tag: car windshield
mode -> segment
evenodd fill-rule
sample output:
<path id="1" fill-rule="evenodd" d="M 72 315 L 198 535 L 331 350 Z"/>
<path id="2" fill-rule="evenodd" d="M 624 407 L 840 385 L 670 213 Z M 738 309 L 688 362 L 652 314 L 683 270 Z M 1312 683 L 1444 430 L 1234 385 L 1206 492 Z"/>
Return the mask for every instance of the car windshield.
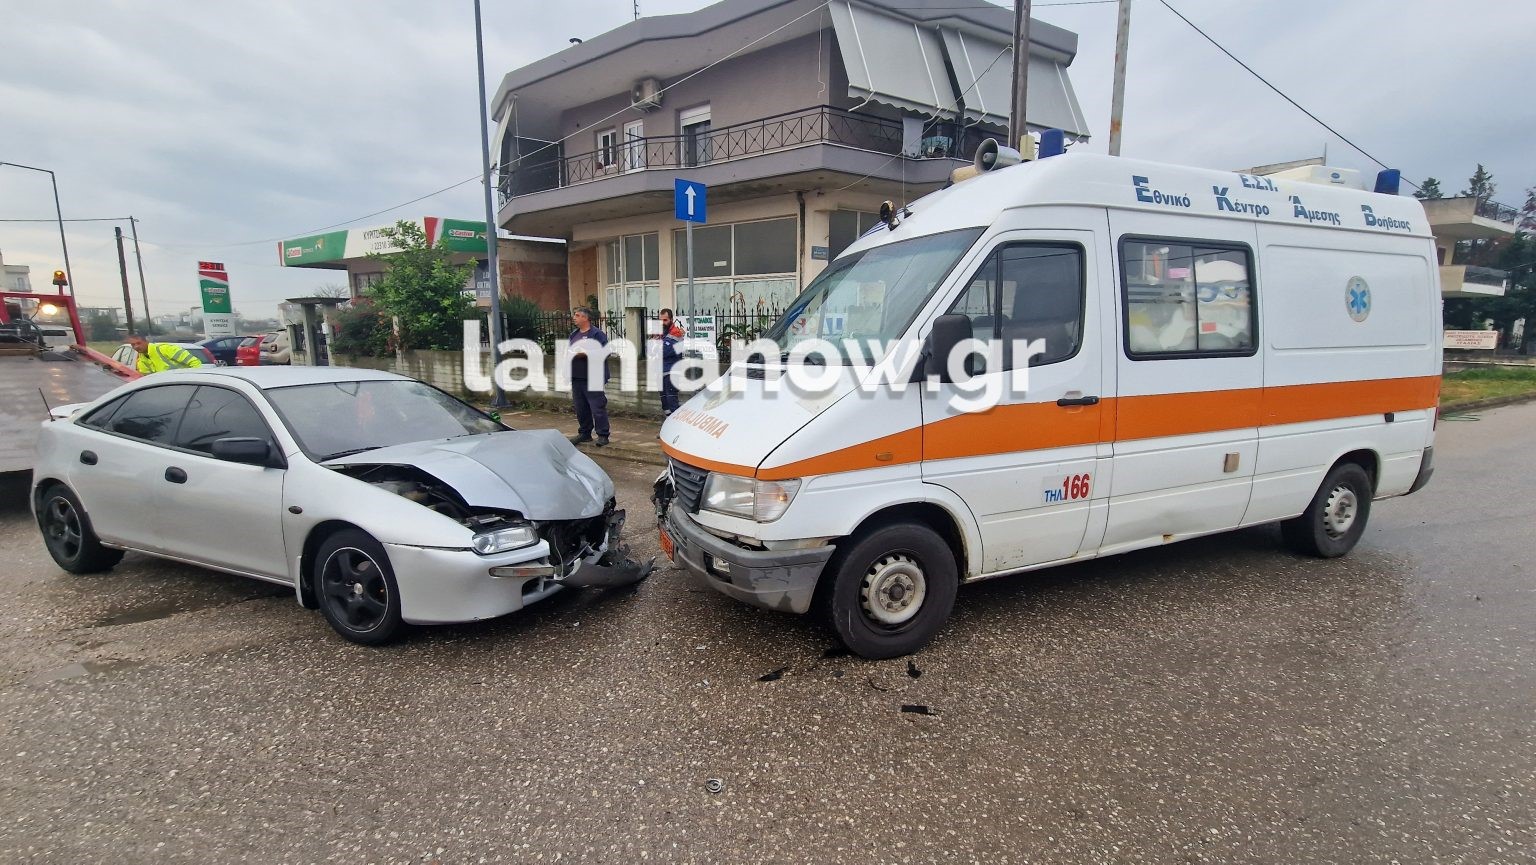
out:
<path id="1" fill-rule="evenodd" d="M 785 354 L 805 340 L 817 338 L 835 342 L 844 361 L 848 360 L 846 340 L 858 340 L 858 351 L 871 362 L 868 341 L 890 342 L 903 334 L 924 304 L 984 229 L 973 228 L 914 238 L 880 246 L 839 259 L 811 283 L 764 336 L 776 342 Z"/>
<path id="2" fill-rule="evenodd" d="M 420 441 L 503 431 L 506 427 L 464 403 L 432 387 L 416 381 L 386 380 L 333 382 L 268 389 L 267 395 L 305 451 L 320 461 L 372 449 Z"/>

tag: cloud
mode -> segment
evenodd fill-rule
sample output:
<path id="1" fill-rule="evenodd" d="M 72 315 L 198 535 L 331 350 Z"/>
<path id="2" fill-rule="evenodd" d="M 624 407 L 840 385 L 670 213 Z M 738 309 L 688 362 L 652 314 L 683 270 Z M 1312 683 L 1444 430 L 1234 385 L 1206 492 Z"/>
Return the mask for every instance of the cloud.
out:
<path id="1" fill-rule="evenodd" d="M 13 3 L 6 10 L 7 49 L 0 56 L 0 159 L 56 169 L 66 217 L 139 216 L 152 307 L 183 308 L 196 304 L 195 261 L 212 258 L 229 264 L 237 306 L 252 314 L 272 314 L 276 301 L 339 279 L 333 272 L 280 269 L 272 239 L 292 236 L 390 206 L 475 175 L 480 161 L 472 15 L 469 2 L 143 2 L 86 0 L 68 3 Z M 1497 175 L 1501 199 L 1518 205 L 1536 178 L 1527 143 L 1536 137 L 1536 113 L 1527 110 L 1517 90 L 1536 70 L 1525 43 L 1536 28 L 1536 4 L 1467 0 L 1450 6 L 1430 0 L 1331 2 L 1323 0 L 1170 0 L 1184 13 L 1293 97 L 1409 177 L 1438 176 L 1447 190 L 1460 189 L 1479 160 Z M 1134 7 L 1124 146 L 1126 156 L 1226 168 L 1318 155 L 1326 142 L 1331 162 L 1375 173 L 1375 167 L 1258 83 L 1153 0 L 1139 0 Z M 533 4 L 516 0 L 485 0 L 487 75 L 493 88 L 504 72 L 625 23 L 631 5 L 604 0 Z M 1096 138 L 1089 149 L 1106 147 L 1115 6 L 1041 6 L 1035 16 L 1081 34 L 1080 55 L 1070 71 Z M 81 296 L 92 303 L 122 302 L 110 224 L 77 222 L 69 227 L 70 254 Z M 0 223 L 0 246 L 8 260 L 46 274 L 59 260 L 57 231 L 49 224 Z M 53 201 L 45 176 L 0 168 L 0 218 L 52 216 Z M 474 182 L 365 224 L 429 214 L 475 218 L 484 208 Z M 647 15 L 692 11 L 700 0 L 647 0 Z M 129 267 L 136 299 L 139 287 L 130 252 Z"/>

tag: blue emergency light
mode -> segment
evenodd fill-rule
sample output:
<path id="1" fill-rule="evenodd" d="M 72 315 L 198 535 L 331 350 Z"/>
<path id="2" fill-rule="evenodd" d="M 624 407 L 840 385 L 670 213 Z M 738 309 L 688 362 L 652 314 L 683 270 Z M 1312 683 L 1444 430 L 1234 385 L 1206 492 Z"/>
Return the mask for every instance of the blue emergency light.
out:
<path id="1" fill-rule="evenodd" d="M 1066 153 L 1063 129 L 1047 129 L 1040 134 L 1037 159 L 1041 159 Z"/>
<path id="2" fill-rule="evenodd" d="M 1384 169 L 1377 174 L 1374 192 L 1392 195 L 1400 195 L 1401 171 L 1397 169 Z"/>

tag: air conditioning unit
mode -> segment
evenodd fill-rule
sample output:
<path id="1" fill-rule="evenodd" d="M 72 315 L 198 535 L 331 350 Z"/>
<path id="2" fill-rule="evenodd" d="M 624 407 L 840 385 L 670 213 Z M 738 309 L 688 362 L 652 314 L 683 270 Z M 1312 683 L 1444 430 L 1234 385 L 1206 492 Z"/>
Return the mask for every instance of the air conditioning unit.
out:
<path id="1" fill-rule="evenodd" d="M 644 78 L 636 81 L 632 88 L 632 106 L 647 112 L 661 107 L 662 99 L 662 89 L 659 80 L 655 78 Z"/>

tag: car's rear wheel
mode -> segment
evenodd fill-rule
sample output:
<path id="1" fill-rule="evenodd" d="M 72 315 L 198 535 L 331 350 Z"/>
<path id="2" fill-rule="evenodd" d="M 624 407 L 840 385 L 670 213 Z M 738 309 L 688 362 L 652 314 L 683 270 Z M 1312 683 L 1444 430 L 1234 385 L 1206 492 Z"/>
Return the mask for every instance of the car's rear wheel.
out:
<path id="1" fill-rule="evenodd" d="M 1373 492 L 1370 475 L 1356 463 L 1340 463 L 1329 472 L 1304 513 L 1281 524 L 1283 540 L 1295 551 L 1320 558 L 1332 558 L 1342 556 L 1352 550 L 1364 532 L 1370 514 Z"/>
<path id="2" fill-rule="evenodd" d="M 94 573 L 109 570 L 121 561 L 124 552 L 104 547 L 92 529 L 89 519 L 79 501 L 72 491 L 61 484 L 53 484 L 43 491 L 39 499 L 38 519 L 47 549 L 56 563 L 67 572 L 78 574 Z"/>
<path id="3" fill-rule="evenodd" d="M 848 649 L 865 658 L 889 658 L 913 653 L 928 644 L 950 614 L 958 587 L 957 561 L 947 542 L 929 527 L 915 523 L 900 523 L 875 529 L 839 547 L 823 576 L 819 604 L 831 628 Z"/>
<path id="4" fill-rule="evenodd" d="M 381 544 L 362 530 L 346 529 L 332 534 L 320 547 L 314 559 L 312 578 L 322 613 L 336 632 L 347 639 L 365 645 L 381 645 L 397 637 L 403 629 L 398 587 L 387 556 Z"/>

